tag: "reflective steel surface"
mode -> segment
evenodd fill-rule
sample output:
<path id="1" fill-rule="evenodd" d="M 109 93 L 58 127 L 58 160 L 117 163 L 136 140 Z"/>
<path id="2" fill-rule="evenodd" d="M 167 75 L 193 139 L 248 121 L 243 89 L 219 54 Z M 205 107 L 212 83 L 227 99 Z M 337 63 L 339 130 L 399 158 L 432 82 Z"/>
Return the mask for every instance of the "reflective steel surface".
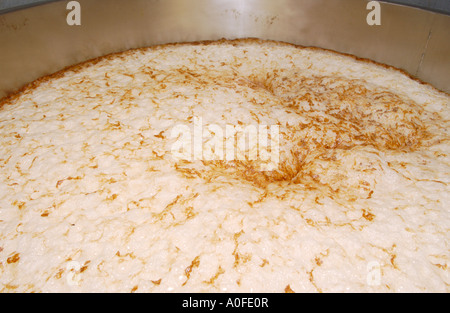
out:
<path id="1" fill-rule="evenodd" d="M 67 66 L 109 53 L 161 43 L 254 37 L 284 41 L 306 46 L 317 46 L 370 59 L 400 68 L 441 90 L 450 92 L 450 16 L 408 7 L 381 2 L 381 26 L 369 26 L 365 20 L 370 12 L 366 7 L 367 1 L 359 0 L 159 0 L 79 0 L 81 7 L 81 26 L 69 26 L 66 21 L 69 11 L 66 7 L 68 1 L 59 1 L 0 15 L 0 98 L 40 77 L 53 73 Z"/>

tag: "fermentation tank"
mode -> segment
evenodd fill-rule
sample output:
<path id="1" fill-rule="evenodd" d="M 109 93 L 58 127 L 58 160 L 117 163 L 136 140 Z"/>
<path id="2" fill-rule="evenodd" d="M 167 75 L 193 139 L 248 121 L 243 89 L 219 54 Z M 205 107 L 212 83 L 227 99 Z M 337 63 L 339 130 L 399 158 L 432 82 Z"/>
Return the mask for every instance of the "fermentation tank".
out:
<path id="1" fill-rule="evenodd" d="M 407 6 L 375 1 L 352 0 L 153 0 L 78 0 L 74 5 L 74 1 L 53 1 L 0 14 L 0 98 L 12 93 L 36 79 L 89 59 L 134 48 L 166 43 L 254 37 L 288 42 L 304 46 L 315 46 L 369 59 L 404 70 L 409 74 L 446 92 L 450 92 L 450 42 L 449 38 L 450 16 L 443 14 Z"/>

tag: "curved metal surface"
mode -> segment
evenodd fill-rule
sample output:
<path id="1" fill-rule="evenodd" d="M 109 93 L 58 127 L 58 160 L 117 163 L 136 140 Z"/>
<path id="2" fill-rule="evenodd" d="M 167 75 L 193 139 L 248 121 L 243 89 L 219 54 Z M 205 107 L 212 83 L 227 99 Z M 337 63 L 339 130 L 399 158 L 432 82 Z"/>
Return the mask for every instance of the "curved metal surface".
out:
<path id="1" fill-rule="evenodd" d="M 369 26 L 365 20 L 369 12 L 366 8 L 367 1 L 355 0 L 162 0 L 79 0 L 81 7 L 81 26 L 69 26 L 66 21 L 68 1 L 58 1 L 0 15 L 0 98 L 15 91 L 22 86 L 38 78 L 55 72 L 67 66 L 110 53 L 161 43 L 254 37 L 290 42 L 305 46 L 317 46 L 370 59 L 400 68 L 439 89 L 450 92 L 450 41 L 448 37 L 450 26 L 450 16 L 398 5 L 381 3 L 381 26 Z"/>

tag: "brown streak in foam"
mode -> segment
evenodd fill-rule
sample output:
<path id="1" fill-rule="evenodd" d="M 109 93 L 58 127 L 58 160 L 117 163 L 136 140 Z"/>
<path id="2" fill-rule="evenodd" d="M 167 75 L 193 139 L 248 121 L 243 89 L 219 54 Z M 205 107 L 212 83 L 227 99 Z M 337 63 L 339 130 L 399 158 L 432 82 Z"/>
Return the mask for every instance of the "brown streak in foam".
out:
<path id="1" fill-rule="evenodd" d="M 329 77 L 302 77 L 295 74 L 287 77 L 275 72 L 247 77 L 233 78 L 238 86 L 252 89 L 257 92 L 268 93 L 292 113 L 307 118 L 308 124 L 287 125 L 281 132 L 281 147 L 288 147 L 288 150 L 282 150 L 278 169 L 270 172 L 263 172 L 259 170 L 260 163 L 256 161 L 242 160 L 229 162 L 221 161 L 202 162 L 206 169 L 198 171 L 185 168 L 180 171 L 189 178 L 202 178 L 208 181 L 213 181 L 219 177 L 247 181 L 260 188 L 265 189 L 271 184 L 302 184 L 307 189 L 314 190 L 326 188 L 330 194 L 341 196 L 353 201 L 360 197 L 352 193 L 351 188 L 334 188 L 323 181 L 319 175 L 314 173 L 313 169 L 319 157 L 329 164 L 328 168 L 339 167 L 340 160 L 336 158 L 335 152 L 348 151 L 357 147 L 369 147 L 377 151 L 387 151 L 410 152 L 420 149 L 431 136 L 421 118 L 424 110 L 410 100 L 391 93 L 379 87 L 369 89 L 360 81 Z M 365 198 L 371 198 L 374 186 L 362 180 L 356 188 L 366 192 Z M 311 106 L 318 106 L 316 110 L 306 111 L 300 105 L 301 101 L 305 101 Z M 328 132 L 333 133 L 335 137 L 327 136 Z M 370 214 L 366 218 L 370 220 Z"/>

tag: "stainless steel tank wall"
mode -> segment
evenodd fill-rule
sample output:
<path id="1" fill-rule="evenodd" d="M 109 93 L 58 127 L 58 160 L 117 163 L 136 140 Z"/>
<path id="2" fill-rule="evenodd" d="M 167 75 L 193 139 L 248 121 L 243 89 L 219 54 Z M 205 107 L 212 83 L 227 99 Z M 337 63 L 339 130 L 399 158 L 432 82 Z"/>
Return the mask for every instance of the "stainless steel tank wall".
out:
<path id="1" fill-rule="evenodd" d="M 255 37 L 289 42 L 305 46 L 316 46 L 354 55 L 397 67 L 446 92 L 450 92 L 450 16 L 414 8 L 381 2 L 381 25 L 368 25 L 366 18 L 371 11 L 366 8 L 367 1 L 356 0 L 178 0 L 79 0 L 81 8 L 81 25 L 69 26 L 66 20 L 68 12 L 67 1 L 58 1 L 0 15 L 0 98 L 15 91 L 22 86 L 42 76 L 50 74 L 71 65 L 96 57 L 114 52 L 162 43 Z"/>

